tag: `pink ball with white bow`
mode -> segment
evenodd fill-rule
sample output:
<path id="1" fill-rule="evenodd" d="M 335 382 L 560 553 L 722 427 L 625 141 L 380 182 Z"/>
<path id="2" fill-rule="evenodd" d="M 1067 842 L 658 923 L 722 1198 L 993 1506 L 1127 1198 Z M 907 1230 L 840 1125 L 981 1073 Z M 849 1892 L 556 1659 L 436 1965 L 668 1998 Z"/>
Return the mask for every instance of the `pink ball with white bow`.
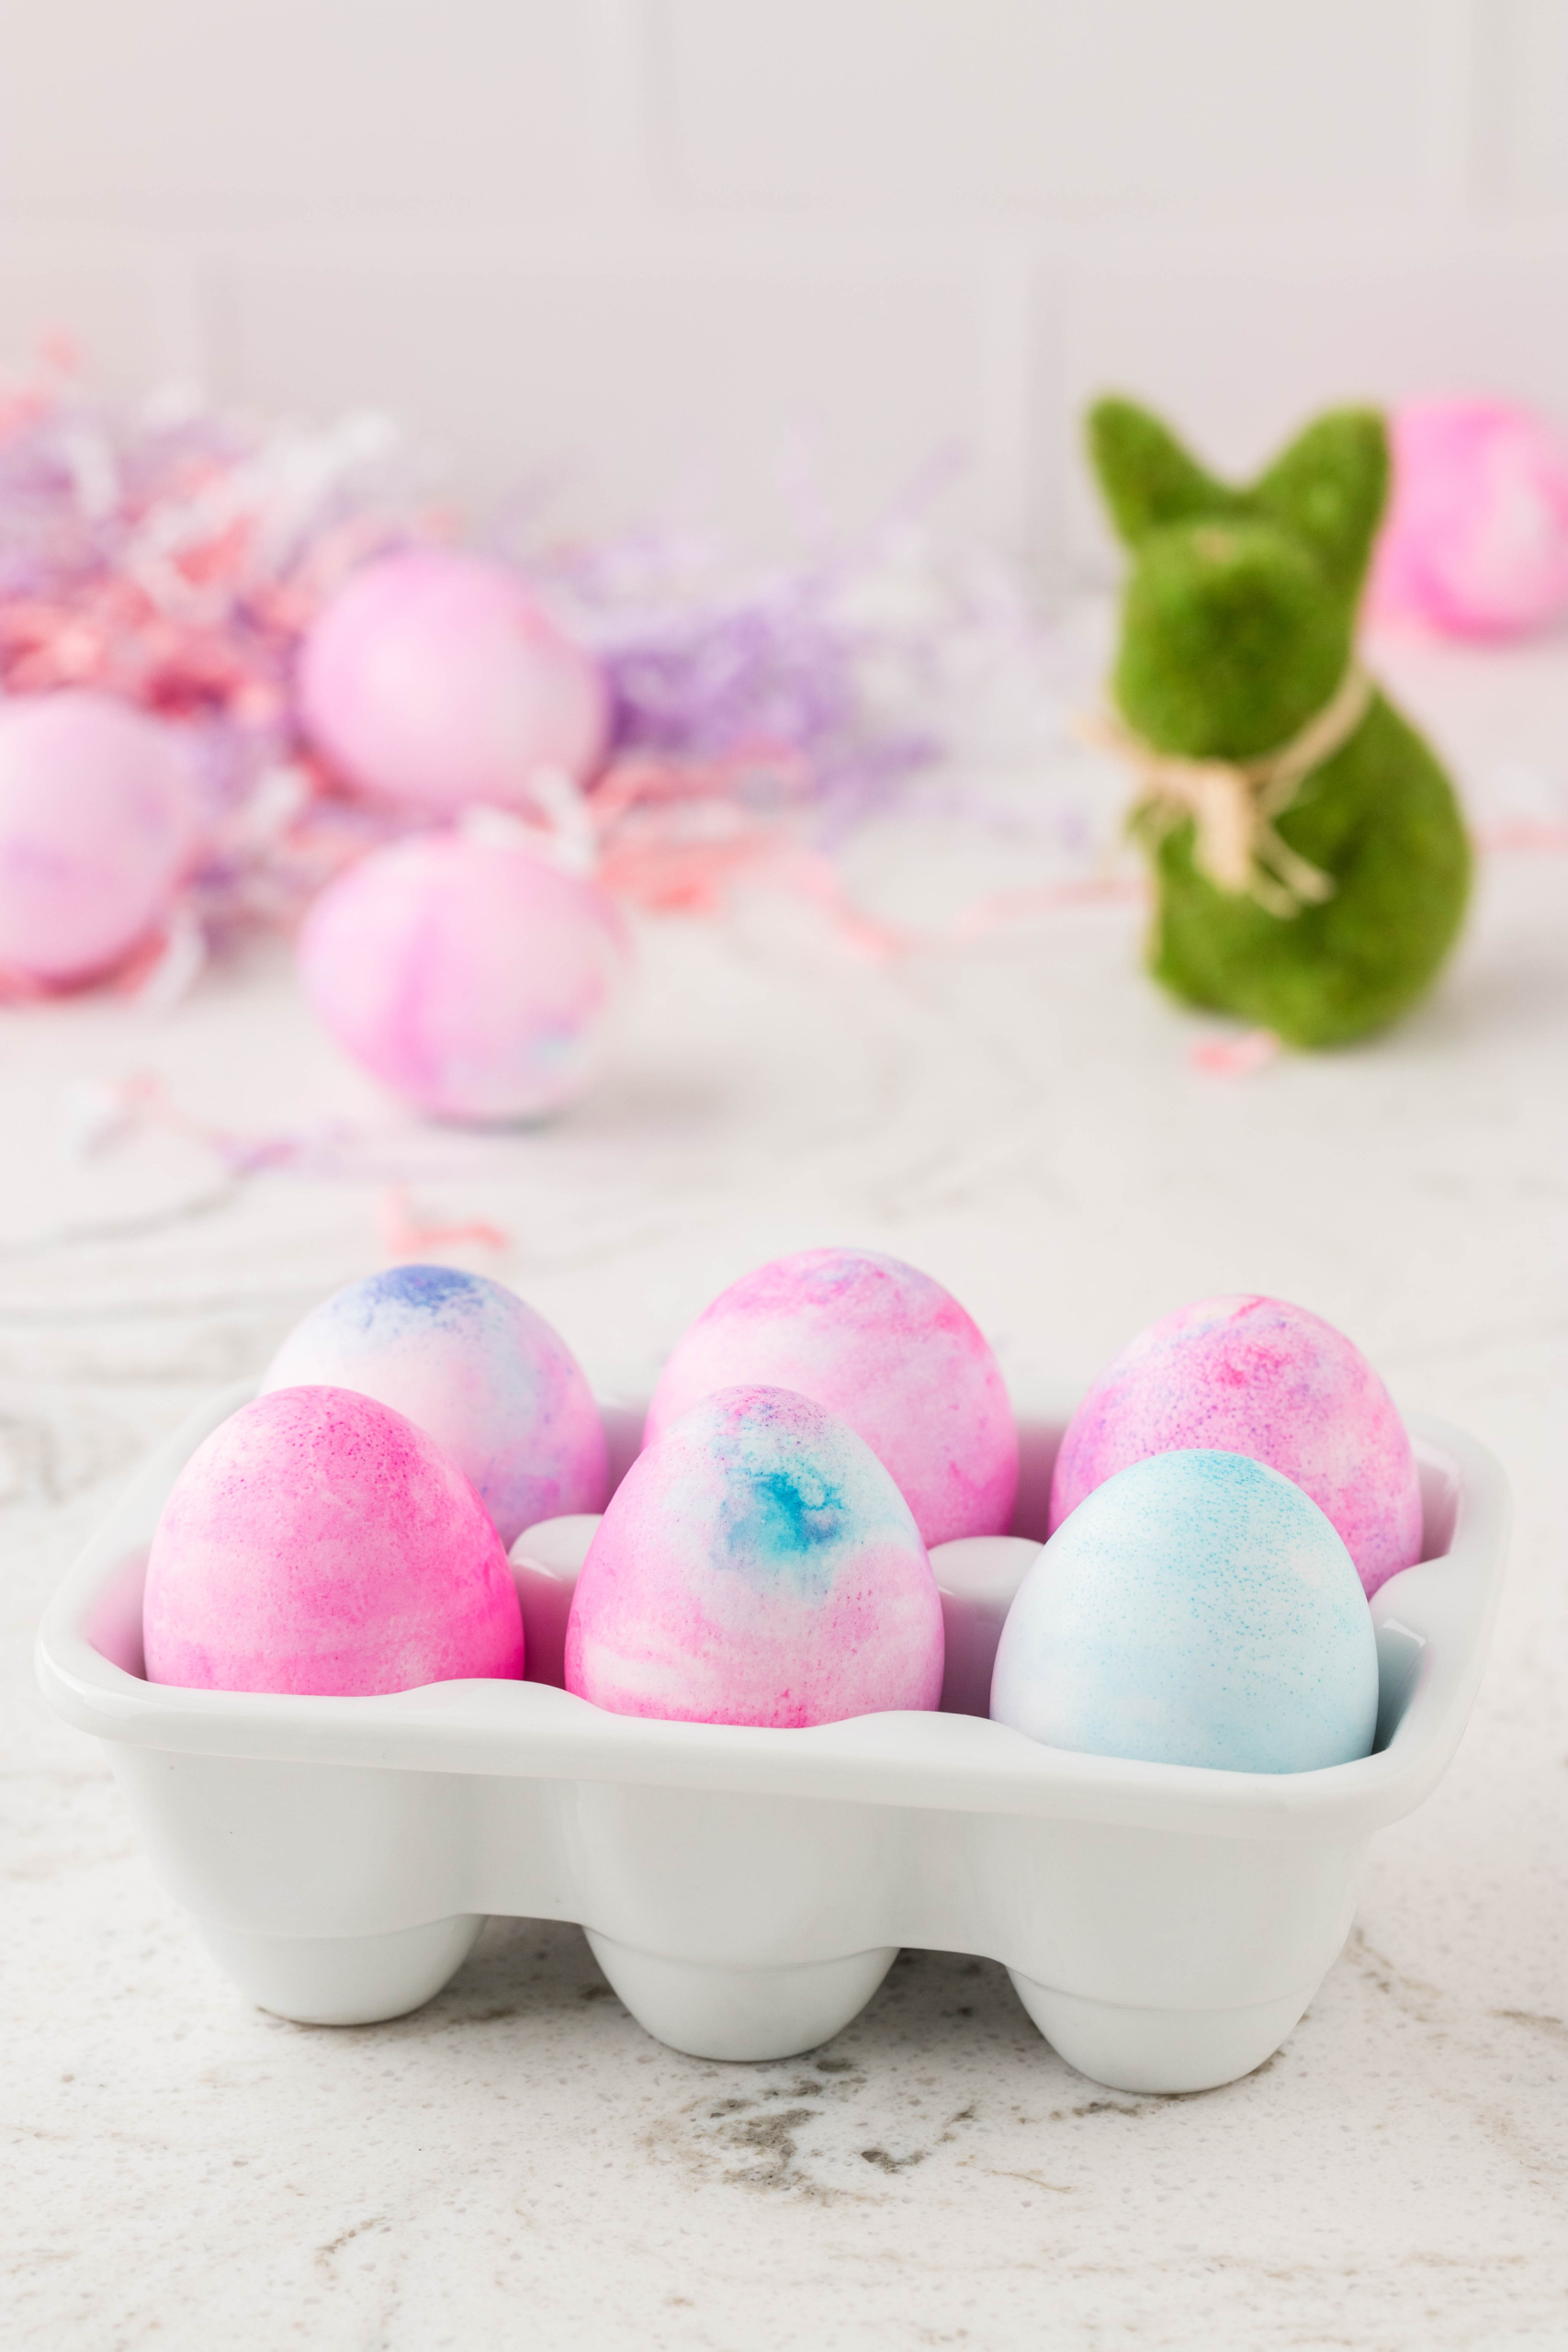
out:
<path id="1" fill-rule="evenodd" d="M 504 1122 L 547 1114 L 579 1094 L 596 1077 L 630 973 L 630 941 L 618 907 L 596 882 L 561 870 L 523 846 L 457 833 L 422 835 L 371 853 L 332 883 L 315 902 L 300 934 L 299 968 L 307 997 L 339 1045 L 374 1076 L 422 1110 L 441 1118 L 469 1123 Z"/>
<path id="2" fill-rule="evenodd" d="M 609 723 L 609 698 L 602 669 L 592 655 L 564 634 L 510 570 L 486 560 L 441 549 L 423 549 L 383 558 L 354 574 L 317 616 L 301 647 L 297 684 L 299 713 L 307 736 L 347 780 L 365 794 L 433 814 L 449 814 L 473 803 L 526 807 L 539 770 L 562 771 L 578 782 L 589 778 L 603 760 Z"/>
<path id="3" fill-rule="evenodd" d="M 1369 605 L 1375 619 L 1422 624 L 1445 635 L 1477 639 L 1511 638 L 1543 628 L 1568 608 L 1568 440 L 1542 419 L 1521 408 L 1495 401 L 1417 401 L 1397 411 L 1390 420 L 1393 483 L 1388 515 L 1376 550 Z"/>
<path id="4" fill-rule="evenodd" d="M 166 910 L 193 849 L 197 831 L 193 780 L 175 730 L 103 694 L 74 690 L 7 701 L 0 709 L 0 966 L 44 986 L 68 986 L 112 969 L 152 933 Z"/>

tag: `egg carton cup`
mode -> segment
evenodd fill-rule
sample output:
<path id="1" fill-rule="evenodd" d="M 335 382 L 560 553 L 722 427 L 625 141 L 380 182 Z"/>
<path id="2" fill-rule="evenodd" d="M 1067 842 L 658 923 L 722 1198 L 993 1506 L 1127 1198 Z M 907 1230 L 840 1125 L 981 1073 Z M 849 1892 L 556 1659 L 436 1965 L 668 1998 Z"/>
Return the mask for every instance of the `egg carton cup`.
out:
<path id="1" fill-rule="evenodd" d="M 904 1945 L 983 1956 L 1005 1964 L 1028 2013 L 1062 2058 L 1098 2082 L 1132 2092 L 1192 2092 L 1244 2075 L 1273 2053 L 1302 2017 L 1348 1932 L 1358 1867 L 1370 1838 L 1427 1798 L 1456 1750 L 1483 1669 L 1505 1554 L 1509 1498 L 1501 1468 L 1482 1444 L 1439 1421 L 1411 1419 L 1424 1496 L 1426 1563 L 1390 1578 L 1372 1601 L 1381 1679 L 1376 1747 L 1365 1759 L 1298 1774 L 1267 1775 L 1149 1763 L 1052 1749 L 974 1713 L 886 1713 L 806 1729 L 778 1730 L 618 1717 L 544 1681 L 467 1680 L 352 1700 L 154 1686 L 142 1678 L 141 1608 L 147 1549 L 167 1491 L 198 1442 L 253 1392 L 243 1386 L 212 1400 L 150 1462 L 66 1577 L 39 1634 L 38 1670 L 46 1698 L 69 1723 L 107 1743 L 155 1871 L 233 1981 L 264 2008 L 303 2022 L 365 2023 L 402 2015 L 436 1995 L 462 1963 L 490 1914 L 579 1922 L 615 1994 L 649 2033 L 682 2051 L 716 2059 L 771 2060 L 820 2045 L 856 2016 Z M 949 1644 L 948 1707 L 982 1708 L 1006 1600 L 1033 1552 L 1004 1537 L 937 1548 Z M 570 1581 L 526 1533 L 513 1551 L 538 1672 L 556 1671 Z M 1016 1533 L 1042 1537 L 1052 1460 L 1077 1397 L 1055 1394 L 1020 1422 L 1023 1466 Z M 614 1476 L 636 1452 L 640 1413 L 606 1407 Z"/>

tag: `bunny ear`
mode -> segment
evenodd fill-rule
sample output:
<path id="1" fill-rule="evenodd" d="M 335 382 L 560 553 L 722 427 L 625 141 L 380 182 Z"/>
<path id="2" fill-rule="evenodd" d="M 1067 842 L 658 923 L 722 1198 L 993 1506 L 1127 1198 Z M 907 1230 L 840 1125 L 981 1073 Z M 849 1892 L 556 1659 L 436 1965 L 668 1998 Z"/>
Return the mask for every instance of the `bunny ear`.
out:
<path id="1" fill-rule="evenodd" d="M 1086 427 L 1090 457 L 1119 537 L 1130 547 L 1161 526 L 1205 514 L 1234 512 L 1237 495 L 1206 473 L 1162 423 L 1149 412 L 1124 399 L 1111 397 L 1096 401 L 1088 413 Z"/>
<path id="2" fill-rule="evenodd" d="M 1285 525 L 1312 547 L 1331 580 L 1346 588 L 1359 587 L 1384 507 L 1391 466 L 1383 416 L 1373 409 L 1348 408 L 1325 413 L 1306 428 L 1255 484 L 1248 501 L 1254 510 Z"/>

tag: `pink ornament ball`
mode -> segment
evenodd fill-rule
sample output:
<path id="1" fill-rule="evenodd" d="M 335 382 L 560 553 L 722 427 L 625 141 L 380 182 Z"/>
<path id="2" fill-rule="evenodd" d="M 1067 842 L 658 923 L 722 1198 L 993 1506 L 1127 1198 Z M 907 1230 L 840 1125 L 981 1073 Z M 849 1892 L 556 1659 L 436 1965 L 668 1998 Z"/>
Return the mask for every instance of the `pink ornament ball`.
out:
<path id="1" fill-rule="evenodd" d="M 913 1519 L 891 1477 L 854 1431 L 800 1395 L 759 1385 L 727 1389 L 697 1405 L 633 1464 L 597 1529 L 576 1586 L 566 1637 L 566 1688 L 604 1709 L 640 1717 L 798 1728 L 885 1710 L 937 1708 L 945 1657 L 941 1595 Z"/>
<path id="2" fill-rule="evenodd" d="M 868 1443 L 901 1489 L 926 1545 L 1009 1531 L 1017 1493 L 1020 1457 L 1016 1426 L 999 1368 L 983 1334 L 957 1301 L 933 1279 L 895 1258 L 867 1251 L 826 1247 L 778 1259 L 742 1277 L 714 1300 L 678 1342 L 656 1386 L 643 1440 L 652 1445 L 701 1397 L 737 1383 L 764 1383 L 797 1391 L 842 1419 Z"/>
<path id="3" fill-rule="evenodd" d="M 50 986 L 85 981 L 110 969 L 147 937 L 166 910 L 195 843 L 194 785 L 174 729 L 104 695 L 74 690 L 0 703 L 0 964 Z"/>
<path id="4" fill-rule="evenodd" d="M 439 1265 L 404 1264 L 371 1275 L 338 1292 L 312 1311 L 285 1340 L 265 1376 L 262 1393 L 310 1384 L 355 1390 L 400 1411 L 434 1441 L 472 1483 L 507 1548 L 526 1527 L 563 1515 L 601 1512 L 607 1495 L 607 1448 L 601 1417 L 581 1368 L 552 1327 L 513 1291 L 482 1276 Z"/>
<path id="5" fill-rule="evenodd" d="M 299 717 L 310 740 L 350 783 L 367 795 L 440 816 L 474 803 L 525 807 L 540 769 L 562 770 L 579 782 L 590 776 L 604 758 L 610 705 L 603 671 L 592 654 L 570 640 L 539 607 L 517 576 L 500 564 L 447 550 L 425 549 L 383 558 L 352 575 L 314 620 L 301 648 L 297 682 Z"/>
<path id="6" fill-rule="evenodd" d="M 1521 408 L 1488 401 L 1434 401 L 1404 406 L 1391 419 L 1393 484 L 1389 512 L 1378 544 L 1371 584 L 1371 611 L 1380 621 L 1413 622 L 1462 639 L 1508 639 L 1543 628 L 1568 608 L 1568 440 L 1542 419 Z"/>
<path id="7" fill-rule="evenodd" d="M 182 1687 L 332 1696 L 365 1696 L 467 1678 L 520 1679 L 525 1659 L 521 1607 L 500 1537 L 467 1479 L 427 1436 L 400 1414 L 367 1396 L 321 1385 L 276 1390 L 242 1408 L 208 1438 L 185 1466 L 167 1500 L 151 1548 L 142 1610 L 148 1679 Z"/>
<path id="8" fill-rule="evenodd" d="M 369 854 L 328 887 L 313 905 L 299 938 L 299 969 L 306 995 L 328 1031 L 353 1059 L 411 1103 L 437 1118 L 471 1123 L 509 1122 L 547 1114 L 580 1094 L 599 1073 L 629 977 L 631 944 L 615 902 L 594 882 L 564 872 L 524 848 L 457 835 L 420 836 Z"/>
<path id="9" fill-rule="evenodd" d="M 1083 1399 L 1063 1440 L 1053 1476 L 1049 1519 L 1053 1533 L 1090 1493 L 1129 1464 L 1173 1450 L 1210 1450 L 1247 1456 L 1278 1471 L 1304 1491 L 1330 1521 L 1350 1555 L 1369 1600 L 1386 1579 L 1421 1556 L 1422 1507 L 1416 1467 L 1408 1435 L 1383 1382 L 1356 1347 L 1331 1325 L 1302 1307 L 1254 1295 L 1206 1298 L 1171 1313 L 1144 1331 L 1124 1349 Z"/>

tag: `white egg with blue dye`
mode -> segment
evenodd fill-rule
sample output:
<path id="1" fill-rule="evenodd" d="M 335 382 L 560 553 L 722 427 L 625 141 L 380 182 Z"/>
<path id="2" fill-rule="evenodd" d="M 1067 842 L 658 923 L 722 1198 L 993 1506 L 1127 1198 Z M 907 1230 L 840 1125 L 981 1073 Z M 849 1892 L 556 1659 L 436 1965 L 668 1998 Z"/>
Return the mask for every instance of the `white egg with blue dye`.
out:
<path id="1" fill-rule="evenodd" d="M 375 1274 L 335 1293 L 308 1316 L 284 1342 L 263 1381 L 263 1393 L 291 1386 L 321 1385 L 359 1392 L 401 1413 L 434 1441 L 471 1482 L 508 1547 L 524 1529 L 546 1519 L 604 1510 L 608 1489 L 606 1443 L 601 1418 L 582 1369 L 554 1329 L 515 1293 L 483 1276 L 437 1265 L 408 1264 Z"/>
<path id="2" fill-rule="evenodd" d="M 1135 1463 L 1098 1486 L 1057 1529 L 1021 1584 L 1004 1625 L 992 1680 L 991 1716 L 1038 1741 L 1069 1750 L 1165 1763 L 1274 1774 L 1323 1769 L 1370 1753 L 1379 1702 L 1375 1634 L 1362 1586 L 1345 1544 L 1321 1509 L 1280 1473 L 1241 1454 L 1194 1449 L 1164 1453 Z"/>

